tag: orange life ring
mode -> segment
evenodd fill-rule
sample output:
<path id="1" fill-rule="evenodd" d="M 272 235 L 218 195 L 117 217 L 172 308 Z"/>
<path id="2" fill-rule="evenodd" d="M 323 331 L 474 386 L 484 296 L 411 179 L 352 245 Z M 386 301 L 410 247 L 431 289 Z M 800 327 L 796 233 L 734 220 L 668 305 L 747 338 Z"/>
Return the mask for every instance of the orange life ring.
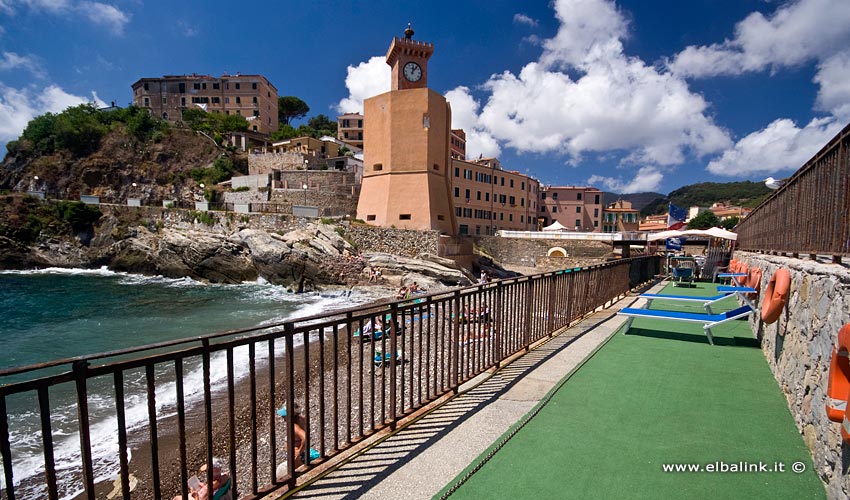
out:
<path id="1" fill-rule="evenodd" d="M 846 410 L 850 393 L 850 322 L 842 327 L 838 335 L 837 344 L 833 349 L 828 376 L 828 382 L 826 408 L 827 417 L 834 422 L 842 423 L 842 435 L 847 441 L 850 436 L 850 429 L 845 429 L 848 425 Z"/>
<path id="2" fill-rule="evenodd" d="M 755 289 L 756 291 L 747 295 L 752 299 L 757 299 L 759 295 L 760 291 L 760 281 L 762 276 L 762 272 L 761 268 L 752 268 L 749 272 L 746 282 L 746 286 Z"/>
<path id="3" fill-rule="evenodd" d="M 729 264 L 728 269 L 731 272 L 737 272 L 739 264 L 739 261 L 736 259 L 732 259 Z"/>
<path id="4" fill-rule="evenodd" d="M 748 274 L 749 271 L 747 263 L 740 263 L 737 272 L 743 274 Z M 732 279 L 734 279 L 738 286 L 746 286 L 747 280 L 748 277 L 736 277 Z"/>
<path id="5" fill-rule="evenodd" d="M 781 268 L 774 273 L 769 282 L 766 290 L 762 306 L 761 318 L 766 324 L 771 324 L 778 320 L 787 303 L 789 295 L 791 278 L 788 270 Z"/>

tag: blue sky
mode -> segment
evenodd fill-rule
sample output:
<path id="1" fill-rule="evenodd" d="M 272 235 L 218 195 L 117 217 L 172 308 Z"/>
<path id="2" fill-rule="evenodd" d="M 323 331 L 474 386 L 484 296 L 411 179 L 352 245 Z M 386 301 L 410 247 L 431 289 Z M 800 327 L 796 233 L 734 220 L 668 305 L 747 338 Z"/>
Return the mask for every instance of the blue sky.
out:
<path id="1" fill-rule="evenodd" d="M 551 185 L 591 185 L 616 192 L 670 191 L 692 182 L 750 180 L 789 176 L 850 121 L 850 3 L 846 0 L 648 0 L 460 1 L 280 2 L 160 1 L 0 0 L 0 146 L 17 137 L 31 117 L 87 101 L 125 105 L 131 101 L 131 84 L 139 78 L 176 74 L 260 73 L 266 76 L 282 95 L 297 95 L 311 106 L 310 115 L 360 111 L 363 99 L 389 89 L 389 68 L 382 60 L 390 41 L 411 22 L 417 39 L 435 43 L 435 52 L 429 64 L 429 86 L 451 100 L 454 126 L 467 130 L 469 156 L 499 156 L 505 169 L 523 171 Z"/>

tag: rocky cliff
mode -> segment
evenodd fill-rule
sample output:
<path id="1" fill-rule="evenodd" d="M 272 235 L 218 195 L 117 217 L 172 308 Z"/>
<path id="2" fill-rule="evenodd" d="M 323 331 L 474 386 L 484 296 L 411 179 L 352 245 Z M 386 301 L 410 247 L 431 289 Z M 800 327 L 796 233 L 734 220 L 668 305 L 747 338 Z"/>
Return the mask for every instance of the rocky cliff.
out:
<path id="1" fill-rule="evenodd" d="M 7 195 L 0 211 L 0 269 L 51 267 L 107 267 L 114 270 L 171 277 L 185 277 L 219 283 L 237 283 L 261 278 L 271 283 L 287 286 L 294 291 L 316 290 L 325 286 L 368 284 L 372 268 L 380 268 L 384 277 L 383 284 L 394 285 L 416 281 L 422 286 L 437 288 L 469 283 L 467 276 L 450 261 L 432 256 L 405 258 L 382 253 L 360 254 L 342 235 L 344 229 L 339 226 L 296 220 L 287 229 L 267 230 L 253 226 L 246 218 L 236 219 L 233 214 L 209 213 L 172 209 L 144 211 L 119 208 L 84 206 L 78 203 L 44 203 L 27 196 Z"/>

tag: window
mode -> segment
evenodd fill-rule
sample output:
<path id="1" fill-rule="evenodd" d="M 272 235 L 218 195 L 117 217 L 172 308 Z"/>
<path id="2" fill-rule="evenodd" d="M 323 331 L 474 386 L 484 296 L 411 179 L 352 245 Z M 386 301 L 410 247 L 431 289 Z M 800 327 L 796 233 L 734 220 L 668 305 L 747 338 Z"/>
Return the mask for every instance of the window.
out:
<path id="1" fill-rule="evenodd" d="M 525 198 L 522 198 L 520 199 L 521 203 L 521 207 L 523 207 L 526 205 L 524 204 Z"/>
<path id="2" fill-rule="evenodd" d="M 433 163 L 433 169 L 439 171 L 439 165 L 435 163 L 434 165 Z"/>
<path id="3" fill-rule="evenodd" d="M 503 176 L 501 179 L 501 186 L 505 186 L 505 179 Z"/>
<path id="4" fill-rule="evenodd" d="M 547 194 L 546 192 L 542 192 L 541 195 L 541 199 L 544 200 L 546 199 Z"/>
<path id="5" fill-rule="evenodd" d="M 257 110 L 253 111 L 253 116 L 255 117 L 259 117 L 259 111 L 255 111 Z"/>
<path id="6" fill-rule="evenodd" d="M 581 224 L 579 219 L 576 219 L 575 222 L 575 226 L 577 229 L 580 228 Z"/>
<path id="7" fill-rule="evenodd" d="M 525 184 L 523 180 L 521 183 L 521 189 L 524 190 L 525 190 Z"/>
<path id="8" fill-rule="evenodd" d="M 582 213 L 582 209 L 579 205 L 579 207 L 576 207 L 576 213 Z"/>
<path id="9" fill-rule="evenodd" d="M 460 224 L 462 225 L 459 225 L 459 234 L 464 235 L 468 235 L 469 233 L 469 229 L 468 225 L 464 224 Z"/>
<path id="10" fill-rule="evenodd" d="M 348 119 L 343 119 L 342 122 L 342 127 L 344 128 L 348 128 L 350 127 Z"/>
<path id="11" fill-rule="evenodd" d="M 167 103 L 167 99 L 164 95 L 161 100 L 162 101 L 162 105 L 165 106 Z"/>
<path id="12" fill-rule="evenodd" d="M 460 217 L 462 212 L 460 207 L 456 207 L 455 212 L 456 216 L 459 217 Z"/>
<path id="13" fill-rule="evenodd" d="M 514 196 L 510 196 L 509 198 L 509 202 L 511 206 L 515 206 L 515 198 Z"/>
<path id="14" fill-rule="evenodd" d="M 256 96 L 255 95 L 252 99 L 252 102 L 255 104 L 259 103 L 258 102 L 258 100 Z"/>
<path id="15" fill-rule="evenodd" d="M 553 200 L 557 200 L 558 198 L 558 194 L 559 193 L 556 192 L 552 193 L 552 198 Z"/>
<path id="16" fill-rule="evenodd" d="M 479 202 L 482 198 L 481 193 L 482 195 L 481 191 L 477 191 L 477 199 Z"/>
<path id="17" fill-rule="evenodd" d="M 595 204 L 599 204 L 600 202 L 600 195 L 596 194 L 598 195 L 595 195 Z"/>
<path id="18" fill-rule="evenodd" d="M 216 82 L 215 81 L 212 85 L 213 90 L 219 90 L 220 88 L 220 83 Z"/>
<path id="19" fill-rule="evenodd" d="M 557 206 L 552 206 L 551 209 L 552 213 L 556 213 L 557 211 Z"/>
<path id="20" fill-rule="evenodd" d="M 220 97 L 215 96 L 213 97 L 212 98 L 212 103 L 215 104 L 220 104 Z"/>
<path id="21" fill-rule="evenodd" d="M 511 179 L 510 182 L 510 187 L 513 188 L 514 186 L 514 179 Z"/>
<path id="22" fill-rule="evenodd" d="M 598 217 L 599 215 L 599 210 L 598 208 L 594 208 L 594 217 Z"/>
<path id="23" fill-rule="evenodd" d="M 471 193 L 470 189 L 466 189 L 465 192 L 465 197 L 468 201 L 470 199 Z"/>
<path id="24" fill-rule="evenodd" d="M 358 120 L 358 124 L 357 127 L 359 128 L 363 128 L 363 120 Z"/>
<path id="25" fill-rule="evenodd" d="M 237 96 L 236 98 L 235 96 L 235 100 L 236 104 L 241 104 L 241 97 Z"/>
<path id="26" fill-rule="evenodd" d="M 230 87 L 229 82 L 225 82 L 224 85 L 224 89 L 228 90 Z"/>
<path id="27" fill-rule="evenodd" d="M 468 169 L 464 169 L 464 178 L 470 180 L 472 180 L 472 170 Z"/>
<path id="28" fill-rule="evenodd" d="M 143 106 L 146 107 L 150 107 L 150 100 L 148 97 L 144 97 L 143 100 Z"/>
<path id="29" fill-rule="evenodd" d="M 582 199 L 582 194 L 583 193 L 579 192 L 577 194 L 577 201 L 581 201 Z"/>
<path id="30" fill-rule="evenodd" d="M 504 213 L 502 213 L 504 212 L 500 213 L 500 217 L 499 219 L 500 221 L 504 221 Z"/>
<path id="31" fill-rule="evenodd" d="M 193 85 L 193 89 L 196 90 L 200 90 L 200 83 L 198 82 L 194 82 Z"/>
<path id="32" fill-rule="evenodd" d="M 237 110 L 234 112 L 238 115 L 241 115 L 241 110 Z"/>
<path id="33" fill-rule="evenodd" d="M 457 167 L 455 167 L 455 177 L 458 178 L 459 176 L 460 169 Z"/>
<path id="34" fill-rule="evenodd" d="M 186 107 L 186 99 L 185 97 L 181 97 L 181 107 Z"/>
<path id="35" fill-rule="evenodd" d="M 255 124 L 252 128 L 252 131 L 257 132 L 258 130 L 258 128 Z"/>
<path id="36" fill-rule="evenodd" d="M 513 214 L 509 214 L 509 222 L 512 222 L 513 220 Z"/>
<path id="37" fill-rule="evenodd" d="M 411 220 L 411 214 L 400 214 L 399 216 L 399 220 Z"/>
<path id="38" fill-rule="evenodd" d="M 206 83 L 202 83 L 201 86 L 203 90 L 206 90 L 207 89 L 207 85 Z"/>
<path id="39" fill-rule="evenodd" d="M 489 202 L 490 200 L 490 195 L 489 193 L 485 193 L 485 202 Z"/>
<path id="40" fill-rule="evenodd" d="M 594 221 L 594 227 L 598 227 L 598 221 Z"/>
<path id="41" fill-rule="evenodd" d="M 372 221 L 376 220 L 376 215 L 370 214 L 372 215 L 367 215 L 366 221 Z"/>
<path id="42" fill-rule="evenodd" d="M 378 163 L 373 165 L 373 171 L 381 171 L 382 169 L 382 164 Z"/>
<path id="43" fill-rule="evenodd" d="M 460 191 L 459 187 L 455 187 L 454 190 L 454 197 L 459 198 L 460 196 Z"/>
<path id="44" fill-rule="evenodd" d="M 229 104 L 230 103 L 230 99 L 229 97 L 225 97 L 225 104 Z"/>
<path id="45" fill-rule="evenodd" d="M 236 90 L 240 90 L 241 86 L 242 85 L 238 82 L 235 83 L 235 88 Z"/>
<path id="46" fill-rule="evenodd" d="M 524 217 L 522 214 L 520 217 L 520 222 L 523 223 L 524 223 Z"/>
<path id="47" fill-rule="evenodd" d="M 183 82 L 182 82 L 178 84 L 178 89 L 179 93 L 185 93 L 186 91 L 186 84 Z"/>
<path id="48" fill-rule="evenodd" d="M 257 89 L 257 84 L 256 82 L 252 82 L 252 89 L 255 90 Z"/>
<path id="49" fill-rule="evenodd" d="M 437 219 L 441 221 L 445 220 L 445 219 L 444 215 L 439 214 L 438 216 L 437 214 Z"/>
<path id="50" fill-rule="evenodd" d="M 144 90 L 147 91 L 149 90 L 149 85 L 148 83 L 144 83 L 143 86 Z"/>

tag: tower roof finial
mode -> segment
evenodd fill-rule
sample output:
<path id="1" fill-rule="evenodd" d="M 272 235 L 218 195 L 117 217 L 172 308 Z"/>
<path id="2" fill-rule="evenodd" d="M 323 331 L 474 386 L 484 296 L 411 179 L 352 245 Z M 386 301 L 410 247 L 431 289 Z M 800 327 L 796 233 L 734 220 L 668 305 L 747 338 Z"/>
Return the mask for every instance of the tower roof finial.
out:
<path id="1" fill-rule="evenodd" d="M 405 39 L 410 40 L 411 40 L 413 35 L 414 35 L 414 31 L 411 27 L 411 23 L 408 23 L 407 27 L 404 32 L 405 38 Z"/>

